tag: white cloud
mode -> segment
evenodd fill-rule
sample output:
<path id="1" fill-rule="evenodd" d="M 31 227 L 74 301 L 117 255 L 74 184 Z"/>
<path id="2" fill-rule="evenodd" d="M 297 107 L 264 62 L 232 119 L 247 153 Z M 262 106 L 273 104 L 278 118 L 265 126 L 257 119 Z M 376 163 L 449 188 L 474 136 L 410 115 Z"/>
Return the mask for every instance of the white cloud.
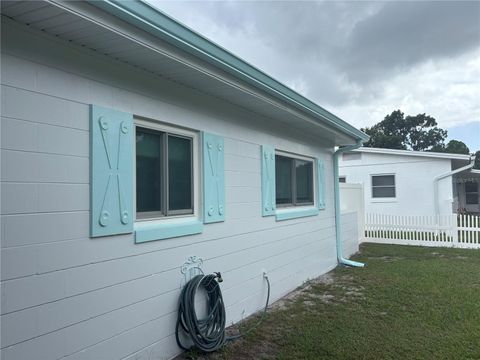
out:
<path id="1" fill-rule="evenodd" d="M 442 128 L 448 128 L 471 122 L 480 122 L 480 51 L 476 50 L 453 59 L 434 61 L 429 61 L 414 67 L 409 71 L 399 74 L 374 85 L 377 88 L 366 90 L 377 96 L 366 101 L 361 97 L 356 101 L 332 107 L 331 110 L 353 124 L 360 127 L 369 126 L 383 119 L 385 115 L 396 109 L 402 110 L 405 114 L 414 115 L 421 113 L 425 113 L 434 117 Z"/>
<path id="2" fill-rule="evenodd" d="M 399 3 L 383 2 L 247 2 L 236 1 L 216 2 L 167 2 L 150 0 L 156 6 L 260 69 L 358 127 L 369 126 L 379 121 L 394 110 L 400 109 L 407 115 L 425 113 L 436 118 L 440 127 L 449 128 L 469 122 L 480 122 L 480 15 L 474 12 L 480 7 L 474 3 L 444 2 Z"/>

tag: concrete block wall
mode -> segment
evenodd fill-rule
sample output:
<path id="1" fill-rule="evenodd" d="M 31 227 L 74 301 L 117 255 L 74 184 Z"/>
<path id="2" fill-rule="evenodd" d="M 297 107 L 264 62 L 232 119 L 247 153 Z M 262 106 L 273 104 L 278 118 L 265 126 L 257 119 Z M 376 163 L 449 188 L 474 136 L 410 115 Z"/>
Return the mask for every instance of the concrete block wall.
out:
<path id="1" fill-rule="evenodd" d="M 204 272 L 221 271 L 225 280 L 222 286 L 227 308 L 228 324 L 239 321 L 264 306 L 266 289 L 261 270 L 267 269 L 272 285 L 272 302 L 306 281 L 336 267 L 333 194 L 331 149 L 296 135 L 275 122 L 194 90 L 91 53 L 77 49 L 27 30 L 4 28 L 2 32 L 1 138 L 1 236 L 1 332 L 2 360 L 43 359 L 136 359 L 144 357 L 167 359 L 179 353 L 174 338 L 177 302 L 183 277 L 179 269 L 188 256 L 195 255 L 204 258 Z M 169 239 L 135 245 L 132 234 L 89 239 L 89 105 L 93 103 L 129 112 L 144 118 L 222 135 L 225 141 L 226 222 L 206 225 L 202 234 Z M 327 194 L 326 209 L 316 216 L 278 222 L 273 217 L 261 217 L 260 145 L 270 143 L 283 150 L 324 159 L 327 171 Z M 29 41 L 46 50 L 40 53 L 29 51 Z"/>

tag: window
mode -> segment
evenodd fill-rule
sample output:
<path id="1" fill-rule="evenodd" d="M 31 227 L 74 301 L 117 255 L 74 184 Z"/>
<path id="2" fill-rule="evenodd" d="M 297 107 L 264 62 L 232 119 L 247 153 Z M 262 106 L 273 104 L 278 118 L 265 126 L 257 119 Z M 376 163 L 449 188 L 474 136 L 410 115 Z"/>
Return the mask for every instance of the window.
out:
<path id="1" fill-rule="evenodd" d="M 188 136 L 183 133 L 172 132 L 168 129 L 160 130 L 155 128 L 136 126 L 136 205 L 137 219 L 149 219 L 179 215 L 194 214 L 193 150 L 193 136 Z"/>
<path id="2" fill-rule="evenodd" d="M 200 148 L 200 132 L 167 125 L 154 120 L 142 119 L 131 114 L 91 104 L 90 109 L 90 179 L 90 237 L 97 237 L 133 233 L 136 244 L 164 239 L 202 233 L 204 223 L 210 223 L 224 221 L 225 202 L 224 189 L 224 155 L 223 138 L 217 134 L 202 133 L 203 141 Z M 201 157 L 206 158 L 206 153 L 216 159 L 211 166 L 200 169 Z M 211 217 L 204 216 L 206 205 L 213 209 Z M 200 208 L 200 194 L 204 195 L 203 212 Z M 204 186 L 202 194 L 199 187 L 209 183 L 210 187 Z"/>
<path id="3" fill-rule="evenodd" d="M 281 207 L 290 206 L 295 206 L 310 205 L 314 204 L 314 185 L 313 164 L 313 160 L 294 158 L 282 155 L 275 155 L 275 170 L 276 192 L 276 205 Z"/>
<path id="4" fill-rule="evenodd" d="M 342 183 L 346 183 L 346 176 L 340 176 L 339 178 L 339 182 Z"/>
<path id="5" fill-rule="evenodd" d="M 470 205 L 474 205 L 479 204 L 479 199 L 478 182 L 470 181 L 465 183 L 465 190 L 466 204 Z"/>
<path id="6" fill-rule="evenodd" d="M 396 196 L 395 181 L 395 175 L 372 175 L 371 179 L 372 185 L 372 198 L 393 198 Z"/>

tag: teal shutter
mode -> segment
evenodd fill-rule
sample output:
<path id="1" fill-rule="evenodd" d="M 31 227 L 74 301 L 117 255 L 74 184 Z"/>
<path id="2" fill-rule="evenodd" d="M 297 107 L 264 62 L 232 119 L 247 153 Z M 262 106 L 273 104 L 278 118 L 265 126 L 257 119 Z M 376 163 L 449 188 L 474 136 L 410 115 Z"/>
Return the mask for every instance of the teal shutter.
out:
<path id="1" fill-rule="evenodd" d="M 261 175 L 262 179 L 262 216 L 268 216 L 275 215 L 275 206 L 276 202 L 275 197 L 275 149 L 270 146 L 263 145 L 261 149 L 262 163 L 262 171 Z"/>
<path id="2" fill-rule="evenodd" d="M 133 118 L 132 114 L 125 113 L 102 107 L 91 105 L 90 112 L 90 204 L 90 233 L 92 237 L 96 237 L 133 232 L 133 167 L 134 137 Z"/>
<path id="3" fill-rule="evenodd" d="M 325 168 L 324 161 L 319 159 L 317 159 L 317 164 L 318 170 L 317 174 L 318 190 L 318 208 L 321 209 L 325 209 L 325 178 Z"/>
<path id="4" fill-rule="evenodd" d="M 225 192 L 224 169 L 224 140 L 220 136 L 207 133 L 203 133 L 203 170 L 204 202 L 204 223 L 208 223 L 221 222 L 225 220 Z"/>

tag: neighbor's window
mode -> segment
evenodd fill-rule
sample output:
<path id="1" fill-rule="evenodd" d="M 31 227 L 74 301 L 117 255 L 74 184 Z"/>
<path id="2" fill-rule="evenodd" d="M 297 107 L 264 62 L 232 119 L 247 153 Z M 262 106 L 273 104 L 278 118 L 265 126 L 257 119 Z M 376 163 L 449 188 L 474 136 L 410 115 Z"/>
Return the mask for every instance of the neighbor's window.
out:
<path id="1" fill-rule="evenodd" d="M 466 204 L 470 205 L 474 205 L 479 204 L 479 195 L 478 182 L 472 181 L 470 181 L 465 183 L 465 188 Z"/>
<path id="2" fill-rule="evenodd" d="M 173 133 L 136 126 L 136 206 L 137 218 L 142 219 L 193 213 L 193 138 Z"/>
<path id="3" fill-rule="evenodd" d="M 346 183 L 346 176 L 340 176 L 339 178 L 339 182 L 342 183 Z"/>
<path id="4" fill-rule="evenodd" d="M 395 181 L 395 175 L 372 175 L 371 179 L 372 183 L 372 198 L 393 198 L 396 196 Z"/>
<path id="5" fill-rule="evenodd" d="M 275 159 L 276 203 L 277 206 L 299 206 L 313 204 L 314 202 L 314 185 L 313 164 L 313 160 L 294 158 L 282 155 L 276 155 Z"/>

